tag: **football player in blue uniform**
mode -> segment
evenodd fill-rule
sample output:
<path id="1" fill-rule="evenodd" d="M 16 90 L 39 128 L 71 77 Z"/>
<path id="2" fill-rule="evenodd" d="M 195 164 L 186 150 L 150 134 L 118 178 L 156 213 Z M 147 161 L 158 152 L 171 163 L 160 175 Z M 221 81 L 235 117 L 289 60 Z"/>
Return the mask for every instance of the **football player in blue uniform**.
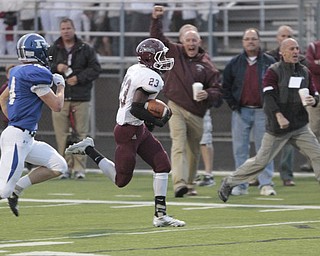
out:
<path id="1" fill-rule="evenodd" d="M 47 56 L 48 45 L 43 37 L 34 33 L 30 33 L 21 37 L 17 43 L 17 51 L 18 59 L 23 63 L 11 69 L 8 86 L 4 92 L 0 95 L 0 102 L 2 110 L 9 120 L 7 128 L 2 133 L 0 137 L 0 147 L 1 151 L 0 166 L 0 199 L 7 198 L 10 207 L 13 213 L 18 217 L 18 197 L 24 189 L 30 186 L 47 180 L 59 176 L 67 170 L 67 164 L 64 158 L 51 146 L 46 143 L 35 140 L 38 123 L 41 116 L 41 110 L 44 103 L 54 111 L 60 111 L 64 102 L 64 92 L 65 82 L 62 76 L 58 74 L 52 74 L 48 68 L 48 54 Z M 23 170 L 25 161 L 26 161 L 38 167 L 33 170 L 25 176 L 21 177 Z M 56 93 L 50 88 L 54 83 L 57 86 Z"/>

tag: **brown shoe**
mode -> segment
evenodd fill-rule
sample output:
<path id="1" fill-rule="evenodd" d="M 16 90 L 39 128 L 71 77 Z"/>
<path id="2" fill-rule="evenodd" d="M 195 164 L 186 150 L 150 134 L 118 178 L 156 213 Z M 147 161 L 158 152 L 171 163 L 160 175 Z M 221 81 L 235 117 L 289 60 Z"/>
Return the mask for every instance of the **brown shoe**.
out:
<path id="1" fill-rule="evenodd" d="M 189 188 L 187 194 L 189 196 L 194 196 L 198 195 L 197 191 L 193 188 Z"/>
<path id="2" fill-rule="evenodd" d="M 296 185 L 294 181 L 292 180 L 284 180 L 283 183 L 284 186 L 295 186 Z"/>

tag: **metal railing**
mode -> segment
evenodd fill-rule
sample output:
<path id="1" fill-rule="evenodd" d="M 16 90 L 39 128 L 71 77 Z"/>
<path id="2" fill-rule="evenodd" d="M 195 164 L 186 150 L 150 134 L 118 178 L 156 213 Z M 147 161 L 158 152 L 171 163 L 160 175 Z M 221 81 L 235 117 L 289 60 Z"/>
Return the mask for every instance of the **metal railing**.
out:
<path id="1" fill-rule="evenodd" d="M 320 0 L 293 0 L 289 1 L 267 0 L 240 0 L 236 1 L 200 0 L 187 0 L 183 1 L 184 6 L 178 7 L 173 6 L 177 3 L 181 5 L 181 1 L 163 0 L 160 2 L 166 4 L 166 11 L 170 12 L 177 11 L 186 11 L 191 10 L 200 12 L 208 9 L 208 31 L 199 31 L 202 38 L 207 39 L 207 50 L 212 55 L 212 37 L 215 37 L 218 41 L 219 56 L 214 56 L 215 62 L 222 68 L 233 52 L 237 52 L 240 46 L 235 46 L 231 42 L 237 40 L 243 34 L 243 27 L 241 24 L 250 26 L 250 23 L 254 24 L 260 30 L 263 42 L 266 47 L 273 44 L 276 33 L 277 25 L 283 23 L 290 24 L 295 27 L 295 32 L 303 50 L 309 41 L 319 38 L 319 5 Z M 132 64 L 135 60 L 132 56 L 125 54 L 125 43 L 127 39 L 139 37 L 144 38 L 149 36 L 149 31 L 130 32 L 126 27 L 126 20 L 131 11 L 137 11 L 129 5 L 136 2 L 149 3 L 157 3 L 158 1 L 147 1 L 139 0 L 135 1 L 107 0 L 90 1 L 86 0 L 68 0 L 68 9 L 73 10 L 81 8 L 87 12 L 119 12 L 119 31 L 77 31 L 77 35 L 93 38 L 104 37 L 119 37 L 119 54 L 116 56 L 100 56 L 101 65 L 106 69 L 120 69 L 119 75 L 121 76 L 128 65 Z M 40 33 L 50 35 L 59 36 L 60 31 L 42 31 L 38 19 L 40 10 L 46 9 L 62 11 L 61 7 L 52 6 L 50 7 L 43 6 L 43 2 L 54 4 L 57 3 L 65 3 L 65 0 L 24 0 L 26 8 L 35 11 L 34 22 L 34 31 Z M 214 29 L 211 23 L 213 10 L 215 7 L 219 13 L 218 25 Z M 13 33 L 16 35 L 21 35 L 31 31 L 26 30 L 22 30 L 20 25 L 18 29 L 13 31 L 0 31 L 0 33 L 5 34 Z M 15 56 L 0 56 L 0 65 L 10 62 L 14 62 Z M 167 31 L 166 35 L 173 38 L 177 38 L 179 33 Z M 282 13 L 282 17 L 276 17 L 274 21 L 270 21 L 271 14 L 273 18 L 275 12 L 279 14 Z M 238 24 L 233 24 L 232 20 L 239 20 Z M 78 5 L 69 5 L 73 3 Z M 269 23 L 273 23 L 271 27 Z"/>

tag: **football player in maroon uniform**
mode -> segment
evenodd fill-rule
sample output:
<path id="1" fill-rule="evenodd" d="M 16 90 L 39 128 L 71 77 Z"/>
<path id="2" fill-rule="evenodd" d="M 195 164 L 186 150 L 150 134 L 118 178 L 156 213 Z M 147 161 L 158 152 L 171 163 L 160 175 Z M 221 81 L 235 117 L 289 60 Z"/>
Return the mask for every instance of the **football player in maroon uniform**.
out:
<path id="1" fill-rule="evenodd" d="M 148 38 L 143 41 L 137 46 L 136 51 L 138 59 L 138 63 L 131 66 L 127 71 L 122 83 L 119 98 L 119 106 L 116 119 L 117 124 L 114 129 L 114 134 L 116 143 L 115 158 L 115 163 L 105 157 L 95 149 L 93 139 L 88 137 L 80 142 L 73 145 L 66 149 L 66 154 L 86 154 L 92 158 L 105 175 L 114 183 L 119 187 L 123 187 L 127 185 L 132 178 L 136 162 L 136 156 L 137 154 L 147 163 L 151 166 L 154 172 L 153 186 L 155 198 L 155 212 L 153 220 L 153 225 L 157 227 L 169 226 L 180 227 L 185 225 L 185 222 L 168 216 L 166 212 L 166 198 L 168 182 L 168 176 L 171 169 L 171 164 L 167 153 L 160 142 L 154 137 L 150 131 L 154 125 L 162 127 L 169 119 L 171 115 L 171 111 L 167 111 L 167 114 L 161 118 L 154 117 L 145 107 L 145 103 L 151 99 L 155 99 L 164 86 L 164 83 L 160 75 L 162 71 L 170 70 L 174 64 L 174 58 L 166 58 L 166 53 L 168 49 L 160 40 L 153 38 Z"/>

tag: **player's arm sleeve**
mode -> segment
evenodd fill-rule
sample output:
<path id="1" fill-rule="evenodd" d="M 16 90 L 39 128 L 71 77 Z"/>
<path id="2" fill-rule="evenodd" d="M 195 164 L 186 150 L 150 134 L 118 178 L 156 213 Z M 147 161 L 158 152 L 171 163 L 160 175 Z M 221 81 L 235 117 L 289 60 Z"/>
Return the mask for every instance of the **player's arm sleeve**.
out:
<path id="1" fill-rule="evenodd" d="M 144 121 L 155 125 L 161 127 L 165 125 L 165 124 L 169 119 L 171 115 L 167 117 L 167 115 L 163 118 L 162 119 L 156 118 L 144 107 L 145 103 L 145 99 L 140 98 L 138 96 L 138 100 L 132 102 L 131 106 L 130 113 L 137 118 Z M 154 93 L 156 92 L 148 92 L 145 88 L 141 87 L 136 90 L 142 91 L 144 95 L 149 95 Z"/>
<path id="2" fill-rule="evenodd" d="M 157 126 L 162 127 L 167 123 L 171 116 L 171 111 L 167 111 L 169 112 L 162 118 L 161 119 L 153 117 L 144 107 L 144 104 L 146 103 L 133 102 L 130 111 L 130 113 L 140 120 L 143 120 L 148 123 L 152 125 L 153 124 Z"/>
<path id="3" fill-rule="evenodd" d="M 131 106 L 130 113 L 137 118 L 141 120 L 148 121 L 146 122 L 154 123 L 156 122 L 156 118 L 152 116 L 152 115 L 149 111 L 144 108 L 145 103 L 135 102 L 133 102 Z"/>
<path id="4" fill-rule="evenodd" d="M 33 72 L 32 76 L 30 76 L 30 81 L 33 84 L 30 89 L 33 93 L 37 94 L 38 97 L 45 95 L 51 91 L 50 87 L 52 86 L 53 82 L 53 76 L 51 72 L 46 68 L 37 66 L 38 68 L 37 72 Z"/>
<path id="5" fill-rule="evenodd" d="M 50 92 L 51 90 L 51 85 L 49 84 L 50 85 L 44 84 L 37 84 L 39 85 L 34 85 L 30 88 L 31 92 L 35 93 L 39 97 L 40 97 Z"/>

